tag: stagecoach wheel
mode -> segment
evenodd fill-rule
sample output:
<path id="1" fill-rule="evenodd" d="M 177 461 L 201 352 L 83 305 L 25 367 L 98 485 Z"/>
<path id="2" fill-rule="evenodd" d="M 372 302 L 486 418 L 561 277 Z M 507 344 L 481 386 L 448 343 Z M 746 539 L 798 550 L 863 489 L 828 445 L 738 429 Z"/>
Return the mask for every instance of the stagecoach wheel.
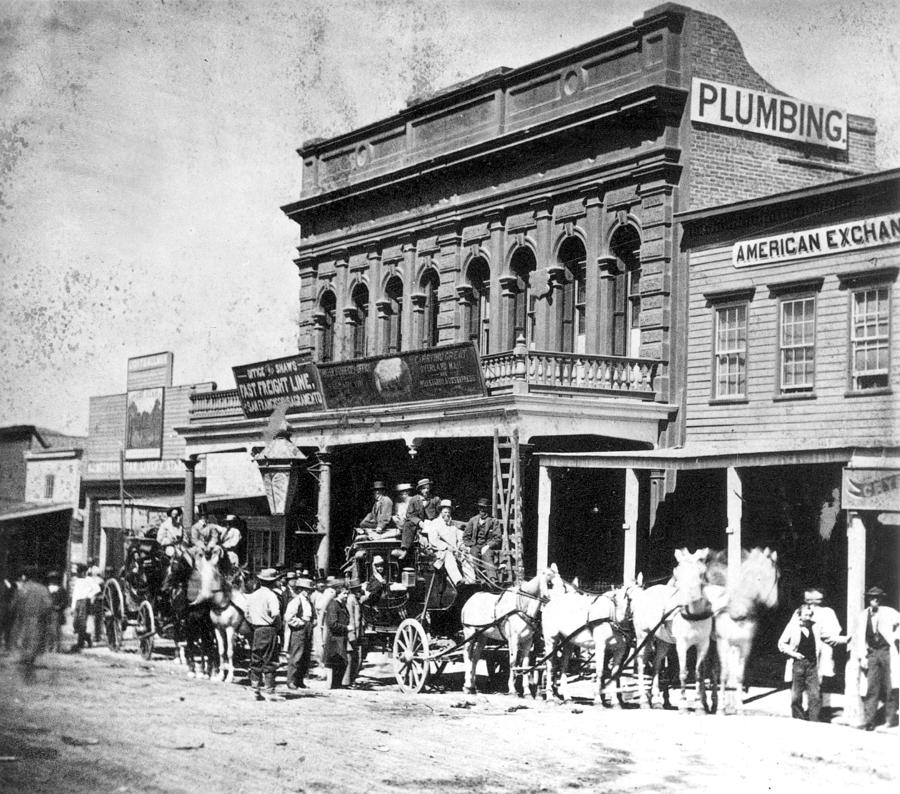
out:
<path id="1" fill-rule="evenodd" d="M 108 648 L 116 653 L 121 650 L 122 644 L 124 613 L 124 601 L 120 586 L 117 580 L 111 579 L 104 584 L 103 597 L 103 603 L 104 625 Z"/>
<path id="2" fill-rule="evenodd" d="M 147 600 L 140 603 L 137 619 L 136 632 L 139 642 L 140 655 L 146 660 L 151 660 L 156 631 L 155 622 L 155 618 L 152 606 Z"/>
<path id="3" fill-rule="evenodd" d="M 421 692 L 428 680 L 430 671 L 428 636 L 420 622 L 412 618 L 407 618 L 401 623 L 396 632 L 393 645 L 393 663 L 395 676 L 401 691 L 408 694 Z"/>

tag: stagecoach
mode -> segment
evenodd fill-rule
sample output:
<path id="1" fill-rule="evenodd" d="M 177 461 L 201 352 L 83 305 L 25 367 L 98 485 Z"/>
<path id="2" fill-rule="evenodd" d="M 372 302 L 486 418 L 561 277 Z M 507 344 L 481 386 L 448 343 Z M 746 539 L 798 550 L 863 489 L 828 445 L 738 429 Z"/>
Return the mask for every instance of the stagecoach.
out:
<path id="1" fill-rule="evenodd" d="M 413 547 L 402 560 L 398 560 L 399 540 L 357 540 L 349 550 L 346 570 L 365 584 L 371 572 L 374 557 L 381 556 L 386 563 L 385 578 L 388 584 L 376 606 L 362 605 L 363 628 L 362 651 L 377 650 L 391 653 L 396 681 L 404 693 L 420 693 L 430 681 L 440 676 L 448 664 L 462 659 L 462 648 L 465 643 L 460 615 L 463 605 L 473 593 L 492 589 L 488 582 L 454 585 L 442 570 L 434 569 L 434 555 L 425 547 Z M 492 680 L 509 664 L 505 645 L 488 645 L 482 654 Z"/>
<path id="2" fill-rule="evenodd" d="M 122 648 L 126 629 L 132 627 L 137 640 L 141 656 L 148 661 L 151 657 L 156 636 L 170 637 L 173 630 L 170 601 L 161 590 L 168 568 L 168 559 L 155 539 L 130 536 L 125 539 L 124 564 L 117 576 L 105 580 L 103 591 L 103 605 L 104 625 L 108 646 L 112 651 L 119 652 Z"/>

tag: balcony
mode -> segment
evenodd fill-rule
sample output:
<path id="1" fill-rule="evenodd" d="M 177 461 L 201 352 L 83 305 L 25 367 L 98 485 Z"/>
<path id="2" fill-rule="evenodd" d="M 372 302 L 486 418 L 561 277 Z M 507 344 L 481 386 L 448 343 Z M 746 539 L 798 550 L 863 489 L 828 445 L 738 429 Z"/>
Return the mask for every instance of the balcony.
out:
<path id="1" fill-rule="evenodd" d="M 541 351 L 527 351 L 520 348 L 516 350 L 482 356 L 481 362 L 486 390 L 491 396 L 509 393 L 538 393 L 618 396 L 647 401 L 655 400 L 655 379 L 659 362 L 651 359 Z M 198 423 L 213 420 L 239 418 L 243 416 L 237 389 L 200 392 L 191 394 L 190 423 Z"/>

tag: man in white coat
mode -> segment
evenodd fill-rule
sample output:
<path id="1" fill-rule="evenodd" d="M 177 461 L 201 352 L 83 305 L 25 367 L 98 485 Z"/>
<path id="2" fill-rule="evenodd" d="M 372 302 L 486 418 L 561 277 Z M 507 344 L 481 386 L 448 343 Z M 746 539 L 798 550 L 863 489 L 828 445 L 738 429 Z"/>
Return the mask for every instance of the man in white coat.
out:
<path id="1" fill-rule="evenodd" d="M 874 730 L 879 701 L 884 703 L 886 727 L 897 726 L 897 703 L 892 691 L 898 682 L 891 677 L 900 677 L 900 612 L 884 604 L 885 592 L 879 587 L 871 587 L 866 592 L 868 607 L 863 611 L 857 624 L 859 628 L 854 639 L 854 651 L 858 659 L 860 668 L 866 674 L 866 693 L 863 699 L 865 720 L 861 727 L 868 731 Z"/>

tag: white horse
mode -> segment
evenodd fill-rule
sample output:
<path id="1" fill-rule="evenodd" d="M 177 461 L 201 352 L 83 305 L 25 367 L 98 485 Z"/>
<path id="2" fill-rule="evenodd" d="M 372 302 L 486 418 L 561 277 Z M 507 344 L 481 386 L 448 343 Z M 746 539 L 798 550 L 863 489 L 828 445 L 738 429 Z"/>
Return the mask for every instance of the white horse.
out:
<path id="1" fill-rule="evenodd" d="M 529 667 L 537 620 L 543 604 L 548 600 L 548 572 L 543 572 L 519 586 L 512 586 L 499 594 L 476 591 L 465 603 L 461 611 L 461 621 L 464 631 L 463 659 L 465 670 L 464 692 L 476 693 L 476 667 L 487 640 L 507 643 L 509 655 L 509 665 L 508 694 L 524 695 L 521 677 L 516 675 L 516 668 L 520 666 Z"/>
<path id="2" fill-rule="evenodd" d="M 742 550 L 742 561 L 737 581 L 729 580 L 726 552 L 718 552 L 713 555 L 708 566 L 705 590 L 713 607 L 717 649 L 720 662 L 721 694 L 724 714 L 735 714 L 741 706 L 745 666 L 752 647 L 759 619 L 763 610 L 771 610 L 777 606 L 780 573 L 777 564 L 777 552 L 768 548 L 763 549 L 755 548 L 750 551 Z"/>
<path id="3" fill-rule="evenodd" d="M 671 646 L 675 646 L 679 661 L 682 705 L 686 707 L 687 654 L 690 647 L 697 647 L 695 673 L 701 696 L 705 698 L 703 677 L 701 667 L 709 650 L 712 627 L 712 609 L 704 590 L 706 567 L 709 549 L 704 548 L 692 553 L 684 548 L 674 551 L 677 564 L 669 584 L 653 586 L 634 595 L 632 603 L 636 648 L 644 651 L 636 660 L 639 698 L 642 706 L 645 689 L 644 664 L 651 663 L 652 675 L 648 701 L 651 706 L 660 696 L 659 678 L 662 664 Z M 668 688 L 662 694 L 664 705 L 669 705 Z"/>
<path id="4" fill-rule="evenodd" d="M 225 579 L 214 561 L 201 554 L 197 558 L 197 568 L 200 574 L 200 591 L 193 604 L 209 602 L 209 616 L 214 630 L 219 657 L 219 680 L 229 683 L 233 680 L 235 635 L 237 631 L 247 632 L 250 628 L 245 619 L 246 609 L 246 598 L 240 587 L 234 587 Z"/>
<path id="5" fill-rule="evenodd" d="M 628 643 L 623 633 L 618 627 L 629 618 L 633 594 L 640 588 L 639 582 L 599 595 L 585 593 L 555 578 L 553 582 L 553 595 L 542 613 L 542 624 L 544 644 L 547 653 L 545 699 L 549 700 L 554 690 L 554 654 L 549 651 L 557 646 L 562 649 L 558 692 L 563 701 L 569 701 L 567 668 L 574 647 L 593 651 L 595 663 L 595 706 L 603 703 L 606 654 L 610 652 L 613 665 L 620 665 L 628 650 Z M 612 676 L 613 697 L 618 698 L 618 676 Z"/>

